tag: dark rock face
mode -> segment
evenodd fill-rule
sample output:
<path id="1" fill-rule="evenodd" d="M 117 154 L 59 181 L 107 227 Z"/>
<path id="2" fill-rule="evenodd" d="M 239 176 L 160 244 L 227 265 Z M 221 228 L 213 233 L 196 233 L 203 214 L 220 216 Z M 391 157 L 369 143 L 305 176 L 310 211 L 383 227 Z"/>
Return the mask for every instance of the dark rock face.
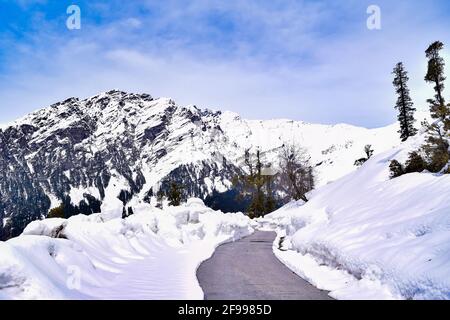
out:
<path id="1" fill-rule="evenodd" d="M 191 164 L 179 166 L 168 175 L 162 179 L 160 189 L 166 192 L 169 190 L 171 182 L 175 182 L 182 187 L 183 200 L 193 196 L 204 199 L 215 190 L 208 189 L 208 185 L 205 183 L 205 179 L 209 179 L 213 177 L 222 181 L 223 182 L 232 180 L 234 176 L 241 172 L 239 170 L 236 166 L 228 165 L 221 168 L 214 162 L 210 163 L 203 161 L 200 166 Z"/>
<path id="2" fill-rule="evenodd" d="M 18 128 L 9 128 L 4 132 L 0 131 L 0 217 L 2 222 L 0 235 L 4 238 L 20 234 L 22 226 L 40 217 L 42 213 L 47 211 L 50 206 L 50 202 L 39 182 L 34 176 L 30 169 L 26 164 L 26 160 L 22 150 L 29 150 L 27 143 L 27 139 L 33 131 L 32 126 L 21 126 Z M 3 226 L 3 220 L 5 213 L 14 213 L 11 217 L 11 222 L 10 226 Z"/>
<path id="3" fill-rule="evenodd" d="M 209 181 L 217 180 L 224 182 L 231 179 L 240 170 L 224 161 L 224 165 L 208 160 L 191 162 L 183 160 L 178 164 L 173 158 L 180 146 L 193 148 L 197 137 L 208 133 L 207 121 L 212 122 L 220 113 L 205 112 L 194 108 L 187 109 L 178 106 L 171 100 L 155 100 L 148 94 L 131 94 L 115 90 L 84 100 L 71 98 L 31 114 L 18 123 L 0 131 L 0 238 L 4 240 L 19 235 L 29 222 L 45 217 L 52 206 L 63 205 L 65 217 L 80 213 L 89 214 L 99 211 L 103 202 L 115 197 L 120 199 L 125 205 L 135 198 L 147 200 L 156 192 L 152 187 L 159 182 L 162 190 L 167 190 L 171 181 L 176 181 L 183 185 L 184 198 L 194 196 L 203 198 L 212 192 Z M 111 194 L 119 180 L 124 185 L 118 186 L 121 191 Z M 74 189 L 81 190 L 76 197 L 72 194 Z M 204 144 L 207 139 L 199 139 L 198 145 Z M 181 152 L 179 158 L 190 156 Z M 153 180 L 148 182 L 146 176 L 151 176 Z M 171 170 L 163 170 L 167 164 Z"/>

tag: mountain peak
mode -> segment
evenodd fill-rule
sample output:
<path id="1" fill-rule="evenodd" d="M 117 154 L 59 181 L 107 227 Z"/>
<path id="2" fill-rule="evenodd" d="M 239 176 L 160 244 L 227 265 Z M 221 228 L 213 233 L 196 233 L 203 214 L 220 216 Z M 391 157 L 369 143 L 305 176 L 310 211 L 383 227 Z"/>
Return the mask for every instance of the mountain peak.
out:
<path id="1" fill-rule="evenodd" d="M 242 160 L 245 150 L 259 148 L 266 163 L 276 164 L 280 147 L 286 143 L 295 143 L 307 150 L 317 171 L 317 185 L 323 185 L 354 170 L 354 161 L 362 156 L 364 145 L 371 144 L 377 153 L 399 144 L 396 127 L 387 127 L 380 131 L 354 127 L 329 126 L 312 124 L 289 120 L 254 121 L 242 119 L 237 113 L 199 109 L 195 105 L 179 106 L 170 98 L 154 98 L 148 94 L 129 93 L 115 89 L 82 100 L 72 97 L 30 114 L 14 123 L 0 133 L 0 220 L 24 212 L 31 221 L 47 214 L 48 210 L 63 203 L 71 212 L 88 214 L 100 210 L 100 205 L 119 200 L 125 204 L 144 202 L 152 202 L 158 190 L 168 190 L 171 180 L 183 184 L 185 196 L 205 198 L 214 191 L 225 192 L 231 188 L 233 177 L 243 171 Z"/>

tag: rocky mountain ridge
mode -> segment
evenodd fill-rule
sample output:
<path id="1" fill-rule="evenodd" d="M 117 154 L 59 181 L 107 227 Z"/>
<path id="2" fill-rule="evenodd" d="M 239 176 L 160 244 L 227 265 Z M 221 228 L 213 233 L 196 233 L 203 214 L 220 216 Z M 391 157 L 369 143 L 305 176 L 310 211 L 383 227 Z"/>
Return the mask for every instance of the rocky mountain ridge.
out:
<path id="1" fill-rule="evenodd" d="M 50 208 L 63 204 L 66 214 L 97 212 L 113 201 L 121 201 L 127 206 L 139 202 L 152 202 L 158 190 L 168 188 L 170 181 L 176 181 L 184 186 L 183 192 L 186 197 L 196 196 L 204 199 L 214 192 L 225 192 L 232 187 L 231 179 L 242 170 L 242 158 L 246 148 L 260 148 L 266 161 L 276 164 L 278 150 L 285 143 L 296 143 L 307 149 L 316 168 L 318 185 L 323 185 L 355 169 L 354 160 L 362 156 L 364 144 L 372 144 L 377 153 L 399 144 L 396 125 L 378 129 L 368 129 L 341 124 L 332 126 L 311 124 L 289 120 L 244 120 L 234 113 L 199 109 L 195 106 L 179 106 L 170 98 L 155 99 L 148 94 L 136 94 L 113 90 L 85 99 L 71 98 L 32 113 L 21 119 L 0 128 L 0 237 L 5 238 L 18 235 L 29 222 L 46 216 Z"/>

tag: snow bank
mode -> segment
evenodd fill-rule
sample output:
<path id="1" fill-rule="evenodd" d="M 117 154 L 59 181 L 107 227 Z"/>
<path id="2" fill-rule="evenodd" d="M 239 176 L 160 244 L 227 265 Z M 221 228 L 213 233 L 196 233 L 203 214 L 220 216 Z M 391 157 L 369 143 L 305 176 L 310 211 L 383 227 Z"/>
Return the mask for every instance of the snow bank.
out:
<path id="1" fill-rule="evenodd" d="M 192 199 L 185 205 L 178 207 L 169 207 L 163 211 L 142 203 L 134 207 L 135 214 L 125 219 L 111 217 L 111 213 L 115 209 L 109 206 L 107 212 L 88 216 L 79 215 L 66 219 L 48 219 L 30 223 L 21 236 L 5 242 L 0 242 L 0 299 L 203 299 L 203 293 L 196 280 L 196 270 L 200 263 L 211 256 L 216 246 L 224 242 L 236 240 L 253 232 L 248 218 L 242 214 L 225 214 L 206 208 L 201 200 Z"/>
<path id="2" fill-rule="evenodd" d="M 428 173 L 408 174 L 393 180 L 389 180 L 389 163 L 393 158 L 404 162 L 410 151 L 417 149 L 423 142 L 422 135 L 398 147 L 374 157 L 357 171 L 315 191 L 306 205 L 292 203 L 275 212 L 261 222 L 266 226 L 277 226 L 279 236 L 274 245 L 274 251 L 278 258 L 294 271 L 320 288 L 330 290 L 333 297 L 343 299 L 450 299 L 450 175 L 441 176 Z"/>

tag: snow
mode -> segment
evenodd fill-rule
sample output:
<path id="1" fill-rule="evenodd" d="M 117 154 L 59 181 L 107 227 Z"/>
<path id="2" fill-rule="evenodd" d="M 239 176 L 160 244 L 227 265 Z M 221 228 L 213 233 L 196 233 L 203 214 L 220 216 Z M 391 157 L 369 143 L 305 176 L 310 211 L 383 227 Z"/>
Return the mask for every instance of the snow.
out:
<path id="1" fill-rule="evenodd" d="M 22 234 L 25 235 L 35 235 L 53 237 L 57 237 L 57 233 L 63 229 L 67 224 L 67 220 L 62 218 L 49 218 L 47 219 L 34 221 L 27 226 L 24 230 Z"/>
<path id="2" fill-rule="evenodd" d="M 276 256 L 292 270 L 321 289 L 330 290 L 333 297 L 341 299 L 450 299 L 450 219 L 449 213 L 450 177 L 426 173 L 406 175 L 389 181 L 389 163 L 393 158 L 405 163 L 408 153 L 423 144 L 424 132 L 400 146 L 396 124 L 382 128 L 368 129 L 343 124 L 324 125 L 288 120 L 244 120 L 233 112 L 208 113 L 191 106 L 178 106 L 169 98 L 147 100 L 137 96 L 120 106 L 122 92 L 108 92 L 82 101 L 54 106 L 38 111 L 8 125 L 33 124 L 37 129 L 30 143 L 44 141 L 58 130 L 78 125 L 81 115 L 96 119 L 96 128 L 89 140 L 77 144 L 77 148 L 89 150 L 91 154 L 105 149 L 112 140 L 127 138 L 138 141 L 140 161 L 137 165 L 145 177 L 146 185 L 130 202 L 135 214 L 122 220 L 123 203 L 117 198 L 121 190 L 130 190 L 130 183 L 108 163 L 111 179 L 102 202 L 101 213 L 88 216 L 79 215 L 66 219 L 48 219 L 31 223 L 20 237 L 0 243 L 0 298 L 23 299 L 98 299 L 110 298 L 125 299 L 201 299 L 203 295 L 195 277 L 195 271 L 200 262 L 208 258 L 219 243 L 235 240 L 252 232 L 254 226 L 267 230 L 276 229 L 279 235 L 273 246 Z M 193 164 L 198 172 L 205 162 L 223 168 L 223 157 L 239 168 L 245 149 L 260 147 L 264 161 L 275 163 L 279 148 L 285 143 L 295 143 L 306 149 L 315 168 L 318 189 L 312 192 L 308 203 L 292 202 L 264 219 L 253 221 L 241 214 L 224 214 L 207 209 L 200 200 L 191 199 L 182 207 L 167 207 L 162 211 L 141 202 L 148 190 L 159 185 L 161 180 L 182 164 Z M 71 186 L 70 195 L 73 203 L 77 205 L 88 193 L 100 199 L 99 191 L 92 186 L 86 188 Z M 223 191 L 231 185 L 231 181 L 209 177 L 204 180 L 210 192 L 214 189 Z M 357 171 L 353 163 L 357 159 L 363 157 L 365 144 L 371 144 L 376 155 Z M 168 126 L 154 140 L 142 141 L 147 130 L 162 123 Z M 47 190 L 53 209 L 61 202 Z M 98 100 L 106 97 L 112 98 L 106 106 Z M 418 123 L 429 115 L 417 114 Z M 28 154 L 25 159 L 32 161 L 37 154 Z M 200 120 L 193 121 L 186 112 L 190 112 Z"/>
<path id="3" fill-rule="evenodd" d="M 97 188 L 93 187 L 84 188 L 80 187 L 71 187 L 69 195 L 71 199 L 71 203 L 74 205 L 79 205 L 81 201 L 85 200 L 84 194 L 88 194 L 98 199 L 101 199 L 100 194 Z"/>
<path id="4" fill-rule="evenodd" d="M 450 201 L 450 176 L 425 173 L 408 174 L 395 179 L 389 180 L 389 162 L 394 159 L 404 162 L 409 152 L 416 150 L 422 144 L 425 135 L 421 134 L 400 146 L 373 157 L 358 170 L 313 192 L 308 203 L 291 203 L 261 220 L 260 224 L 266 228 L 277 228 L 278 238 L 274 245 L 274 252 L 279 259 L 295 272 L 320 288 L 331 291 L 331 296 L 340 299 L 450 299 Z"/>
<path id="5" fill-rule="evenodd" d="M 343 124 L 333 125 L 310 124 L 305 122 L 279 119 L 275 120 L 241 120 L 237 114 L 226 112 L 221 115 L 220 124 L 226 134 L 230 145 L 237 144 L 239 152 L 235 150 L 224 152 L 229 155 L 234 153 L 236 158 L 230 157 L 235 160 L 243 156 L 245 149 L 259 147 L 266 162 L 278 165 L 277 155 L 280 148 L 283 144 L 295 144 L 304 148 L 311 158 L 311 164 L 315 166 L 316 182 L 317 186 L 322 186 L 338 179 L 355 170 L 354 161 L 364 156 L 364 146 L 370 143 L 376 154 L 380 153 L 399 145 L 400 141 L 398 137 L 398 124 L 374 129 L 370 129 Z"/>
<path id="6" fill-rule="evenodd" d="M 277 120 L 242 120 L 238 114 L 226 111 L 222 113 L 202 110 L 191 105 L 185 106 L 178 105 L 170 98 L 149 99 L 144 95 L 116 91 L 107 92 L 85 99 L 72 99 L 34 112 L 10 124 L 17 127 L 23 124 L 29 124 L 36 128 L 29 143 L 37 144 L 55 136 L 55 132 L 79 127 L 86 118 L 92 119 L 97 124 L 88 138 L 76 144 L 75 149 L 88 158 L 93 157 L 96 152 L 103 152 L 115 141 L 131 141 L 136 153 L 124 149 L 126 159 L 133 174 L 140 170 L 145 178 L 145 184 L 141 190 L 133 196 L 133 201 L 142 201 L 147 195 L 149 190 L 183 165 L 191 167 L 198 175 L 205 166 L 217 168 L 218 172 L 222 171 L 225 157 L 228 164 L 241 168 L 245 149 L 253 149 L 260 148 L 264 162 L 272 163 L 276 170 L 279 149 L 284 144 L 295 143 L 304 148 L 311 155 L 311 164 L 315 166 L 314 171 L 317 176 L 316 186 L 323 186 L 355 170 L 354 161 L 364 155 L 363 149 L 366 144 L 372 144 L 375 153 L 381 153 L 400 144 L 397 132 L 398 124 L 376 129 L 369 129 L 342 124 L 336 125 L 321 125 L 283 119 Z M 116 198 L 122 188 L 130 191 L 130 185 L 123 175 L 114 171 L 118 166 L 108 161 L 105 170 L 111 172 L 114 178 L 110 184 L 114 183 L 116 188 L 108 186 L 106 201 Z M 95 185 L 87 185 L 73 181 L 70 192 L 73 204 L 77 205 L 84 197 L 84 193 L 90 194 L 99 200 L 100 192 Z M 205 181 L 205 188 L 202 192 L 211 194 L 214 189 L 223 192 L 230 188 L 232 184 L 228 176 L 218 177 L 209 176 Z M 38 151 L 24 156 L 31 163 L 38 161 Z M 150 139 L 146 138 L 146 131 L 155 128 L 155 136 Z M 67 178 L 74 180 L 69 171 L 65 171 Z M 53 192 L 44 187 L 48 196 Z M 56 148 L 55 152 L 62 152 Z"/>
<path id="7" fill-rule="evenodd" d="M 147 204 L 140 204 L 134 208 L 135 214 L 125 219 L 111 217 L 110 213 L 101 213 L 88 216 L 78 215 L 67 219 L 47 219 L 30 223 L 22 235 L 6 242 L 0 242 L 0 298 L 5 299 L 203 299 L 203 293 L 196 279 L 196 270 L 200 263 L 211 256 L 216 246 L 224 242 L 236 240 L 253 232 L 249 219 L 241 213 L 225 214 L 207 208 L 200 199 L 190 199 L 185 205 L 178 207 L 167 207 L 164 211 L 154 208 Z"/>
<path id="8" fill-rule="evenodd" d="M 47 196 L 49 197 L 51 205 L 50 203 L 50 210 L 54 208 L 56 208 L 60 206 L 61 204 L 61 200 L 60 200 L 54 195 L 50 193 L 48 193 Z"/>

